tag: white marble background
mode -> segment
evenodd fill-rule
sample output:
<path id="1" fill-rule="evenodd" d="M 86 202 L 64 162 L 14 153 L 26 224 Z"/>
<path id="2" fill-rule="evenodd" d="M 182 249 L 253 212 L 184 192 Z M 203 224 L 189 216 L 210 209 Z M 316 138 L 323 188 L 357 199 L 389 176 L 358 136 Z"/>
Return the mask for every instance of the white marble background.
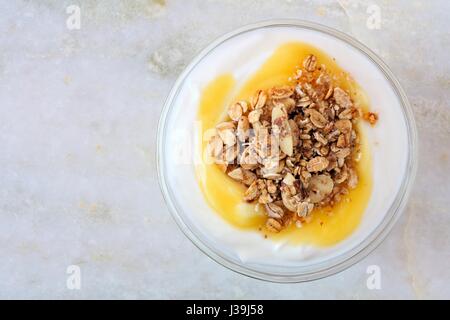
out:
<path id="1" fill-rule="evenodd" d="M 0 298 L 254 298 L 258 299 L 355 298 L 450 298 L 450 107 L 449 103 L 450 71 L 449 1 L 255 1 L 180 1 L 59 0 L 5 1 L 0 2 Z M 384 59 L 401 81 L 413 105 L 420 134 L 420 167 L 408 208 L 386 241 L 363 261 L 342 273 L 315 282 L 299 284 L 273 284 L 247 278 L 227 270 L 206 257 L 183 236 L 168 213 L 158 187 L 155 160 L 155 139 L 157 122 L 165 97 L 178 74 L 196 53 L 216 37 L 241 25 L 269 18 L 300 18 L 322 23 L 346 32 L 368 45 Z M 372 264 L 380 265 L 382 273 L 382 290 L 369 290 L 366 286 L 366 267 Z M 81 30 L 69 30 L 66 26 L 66 6 L 73 4 L 81 6 Z M 82 290 L 68 290 L 66 268 L 70 265 L 79 265 L 82 273 Z M 369 4 L 377 4 L 381 10 L 380 30 L 366 28 Z"/>

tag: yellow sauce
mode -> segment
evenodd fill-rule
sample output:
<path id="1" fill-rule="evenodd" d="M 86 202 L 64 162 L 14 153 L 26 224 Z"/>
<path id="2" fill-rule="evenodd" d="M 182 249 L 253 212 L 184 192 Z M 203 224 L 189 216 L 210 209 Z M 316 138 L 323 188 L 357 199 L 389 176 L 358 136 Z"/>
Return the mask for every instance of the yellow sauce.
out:
<path id="1" fill-rule="evenodd" d="M 242 99 L 248 100 L 256 90 L 290 83 L 290 78 L 308 54 L 314 54 L 320 64 L 324 64 L 333 77 L 336 84 L 350 93 L 354 102 L 364 110 L 368 109 L 367 99 L 364 93 L 351 77 L 340 68 L 331 57 L 314 47 L 304 43 L 295 42 L 282 45 L 268 59 L 243 85 L 236 93 L 236 82 L 232 75 L 224 74 L 211 81 L 203 90 L 198 113 L 198 120 L 202 122 L 201 140 L 205 131 L 224 120 L 226 115 L 226 108 L 230 102 Z M 341 202 L 331 208 L 320 208 L 313 211 L 312 220 L 298 228 L 293 224 L 277 234 L 265 234 L 270 238 L 265 241 L 284 241 L 295 244 L 310 244 L 320 246 L 327 246 L 335 244 L 349 236 L 358 226 L 370 198 L 372 187 L 371 157 L 367 141 L 364 136 L 363 128 L 359 127 L 361 143 L 361 158 L 357 165 L 359 180 L 358 186 L 343 197 Z M 236 228 L 243 230 L 260 230 L 266 219 L 262 205 L 257 211 L 255 204 L 247 203 L 241 199 L 246 188 L 226 175 L 214 164 L 202 163 L 196 166 L 197 177 L 201 189 L 209 205 L 224 219 Z M 206 141 L 201 141 L 198 153 L 205 154 Z"/>

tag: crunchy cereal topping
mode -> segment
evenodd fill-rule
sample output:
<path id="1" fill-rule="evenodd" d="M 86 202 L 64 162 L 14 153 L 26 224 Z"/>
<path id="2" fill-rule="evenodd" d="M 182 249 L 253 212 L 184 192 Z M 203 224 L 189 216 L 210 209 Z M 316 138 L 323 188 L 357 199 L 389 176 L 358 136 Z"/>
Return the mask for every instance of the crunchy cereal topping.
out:
<path id="1" fill-rule="evenodd" d="M 274 87 L 268 90 L 259 90 L 251 97 L 250 102 L 240 101 L 231 104 L 228 109 L 229 121 L 218 124 L 209 135 L 207 151 L 221 169 L 231 178 L 247 186 L 243 199 L 264 206 L 267 219 L 264 228 L 270 232 L 279 232 L 292 223 L 299 226 L 310 221 L 314 208 L 331 206 L 340 201 L 342 196 L 358 185 L 358 179 L 355 164 L 359 151 L 359 140 L 356 125 L 361 113 L 352 100 L 350 94 L 335 84 L 331 76 L 323 65 L 318 68 L 317 58 L 310 54 L 303 62 L 303 69 L 295 70 L 295 84 Z M 378 114 L 367 112 L 362 117 L 373 125 L 378 119 Z"/>
<path id="2" fill-rule="evenodd" d="M 267 94 L 266 92 L 262 90 L 258 90 L 252 98 L 251 103 L 252 108 L 255 109 L 261 109 L 265 104 L 267 100 Z"/>
<path id="3" fill-rule="evenodd" d="M 316 68 L 316 57 L 313 55 L 308 55 L 306 59 L 304 60 L 303 65 L 306 70 L 306 71 L 313 72 Z"/>
<path id="4" fill-rule="evenodd" d="M 338 87 L 337 86 L 334 90 L 333 96 L 336 102 L 340 107 L 345 109 L 348 108 L 352 107 L 353 104 L 348 94 L 342 89 Z"/>
<path id="5" fill-rule="evenodd" d="M 317 157 L 311 159 L 307 164 L 307 170 L 310 172 L 319 172 L 324 170 L 328 167 L 329 163 L 329 162 L 325 157 L 321 156 L 317 156 Z"/>
<path id="6" fill-rule="evenodd" d="M 266 223 L 266 227 L 268 231 L 275 233 L 280 232 L 283 227 L 279 220 L 273 218 L 269 218 Z"/>
<path id="7" fill-rule="evenodd" d="M 228 107 L 228 114 L 231 120 L 232 119 L 234 121 L 238 121 L 241 117 L 244 112 L 244 107 L 246 111 L 247 105 L 248 104 L 244 101 L 245 102 L 240 101 L 233 104 Z"/>
<path id="8" fill-rule="evenodd" d="M 367 121 L 372 125 L 375 125 L 377 123 L 378 119 L 378 114 L 373 112 L 366 112 L 365 114 L 364 112 L 363 119 Z"/>

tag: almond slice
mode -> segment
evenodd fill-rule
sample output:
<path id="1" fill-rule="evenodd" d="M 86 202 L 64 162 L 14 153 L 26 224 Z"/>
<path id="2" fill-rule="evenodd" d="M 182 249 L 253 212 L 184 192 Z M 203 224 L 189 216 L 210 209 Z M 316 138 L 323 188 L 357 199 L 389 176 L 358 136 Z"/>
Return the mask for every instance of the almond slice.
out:
<path id="1" fill-rule="evenodd" d="M 234 124 L 231 122 L 224 122 L 216 126 L 217 131 L 224 144 L 228 146 L 233 146 L 236 142 L 236 137 L 234 133 Z"/>
<path id="2" fill-rule="evenodd" d="M 262 113 L 261 109 L 258 109 L 251 111 L 248 116 L 248 121 L 253 124 L 259 122 L 260 118 L 262 114 Z"/>
<path id="3" fill-rule="evenodd" d="M 261 109 L 266 104 L 267 98 L 267 94 L 266 92 L 262 90 L 258 90 L 254 95 L 251 100 L 251 104 L 253 109 Z"/>
<path id="4" fill-rule="evenodd" d="M 260 196 L 260 191 L 258 187 L 257 181 L 254 181 L 249 187 L 246 191 L 244 195 L 244 200 L 247 201 L 252 201 L 256 199 L 256 198 Z"/>
<path id="5" fill-rule="evenodd" d="M 287 185 L 292 186 L 294 184 L 295 180 L 294 176 L 290 173 L 286 173 L 285 178 L 284 176 L 283 182 Z"/>
<path id="6" fill-rule="evenodd" d="M 245 185 L 250 186 L 257 178 L 256 174 L 248 170 L 244 169 L 242 171 L 243 175 L 243 179 L 242 181 Z"/>
<path id="7" fill-rule="evenodd" d="M 281 107 L 274 107 L 272 110 L 272 124 L 273 130 L 278 133 L 280 137 L 279 139 L 280 143 L 279 143 L 281 151 L 287 155 L 292 157 L 293 151 L 293 139 L 290 126 L 288 121 L 288 117 L 286 111 Z"/>
<path id="8" fill-rule="evenodd" d="M 246 116 L 242 116 L 238 121 L 237 130 L 236 134 L 239 140 L 239 141 L 244 142 L 249 138 L 249 132 L 250 126 L 248 118 Z"/>
<path id="9" fill-rule="evenodd" d="M 217 135 L 214 135 L 209 141 L 207 147 L 207 151 L 208 155 L 212 157 L 217 159 L 218 158 L 222 155 L 223 149 L 223 142 L 221 138 Z"/>
<path id="10" fill-rule="evenodd" d="M 234 121 L 238 121 L 244 112 L 240 102 L 235 102 L 237 103 L 231 104 L 228 108 L 228 116 Z"/>
<path id="11" fill-rule="evenodd" d="M 228 177 L 229 176 L 233 179 L 239 181 L 243 181 L 244 179 L 243 169 L 241 168 L 236 168 L 228 173 Z"/>

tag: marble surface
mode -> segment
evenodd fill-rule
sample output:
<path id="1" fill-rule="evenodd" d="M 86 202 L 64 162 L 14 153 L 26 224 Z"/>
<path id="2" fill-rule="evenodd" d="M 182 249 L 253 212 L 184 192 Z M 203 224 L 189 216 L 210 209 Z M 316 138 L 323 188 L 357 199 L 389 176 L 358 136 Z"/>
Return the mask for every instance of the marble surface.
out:
<path id="1" fill-rule="evenodd" d="M 450 108 L 449 101 L 450 1 L 249 1 L 194 1 L 158 0 L 152 1 L 36 0 L 36 1 L 0 1 L 0 247 L 0 298 L 238 298 L 274 299 L 339 298 L 450 298 Z M 420 160 L 418 174 L 408 207 L 388 238 L 367 258 L 344 272 L 318 281 L 300 284 L 272 284 L 244 277 L 228 270 L 207 258 L 184 237 L 168 213 L 158 186 L 155 161 L 155 141 L 157 121 L 165 98 L 180 71 L 198 51 L 218 36 L 241 25 L 270 18 L 300 18 L 322 23 L 350 34 L 370 47 L 384 59 L 400 80 L 413 106 L 419 130 Z M 66 8 L 73 3 L 81 7 L 81 29 L 68 30 Z M 381 270 L 381 290 L 368 290 L 366 268 L 377 264 Z M 69 290 L 66 284 L 69 265 L 80 266 L 81 290 Z M 370 29 L 367 22 L 374 4 L 380 9 L 380 29 Z"/>

